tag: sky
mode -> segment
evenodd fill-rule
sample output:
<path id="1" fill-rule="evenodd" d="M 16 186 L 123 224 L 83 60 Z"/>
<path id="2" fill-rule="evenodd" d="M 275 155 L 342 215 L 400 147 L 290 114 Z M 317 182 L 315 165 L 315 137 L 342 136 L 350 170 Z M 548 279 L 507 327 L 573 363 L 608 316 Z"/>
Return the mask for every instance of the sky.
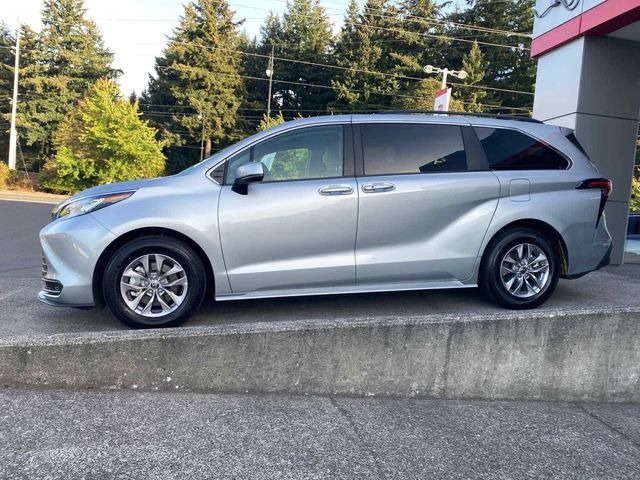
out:
<path id="1" fill-rule="evenodd" d="M 155 57 L 160 55 L 169 35 L 178 22 L 183 10 L 184 0 L 85 0 L 86 16 L 97 23 L 107 47 L 115 54 L 114 67 L 122 70 L 123 74 L 118 80 L 123 94 L 128 96 L 134 89 L 138 94 L 147 86 L 149 73 L 153 72 Z M 252 37 L 258 36 L 260 27 L 269 11 L 280 13 L 286 8 L 286 0 L 229 0 L 231 7 L 236 13 L 236 19 L 246 19 L 244 25 L 239 27 Z M 0 19 L 15 29 L 18 16 L 21 23 L 26 23 L 37 30 L 41 28 L 40 16 L 43 4 L 42 0 L 0 0 Z M 321 4 L 325 7 L 327 14 L 338 31 L 348 0 L 322 0 Z"/>

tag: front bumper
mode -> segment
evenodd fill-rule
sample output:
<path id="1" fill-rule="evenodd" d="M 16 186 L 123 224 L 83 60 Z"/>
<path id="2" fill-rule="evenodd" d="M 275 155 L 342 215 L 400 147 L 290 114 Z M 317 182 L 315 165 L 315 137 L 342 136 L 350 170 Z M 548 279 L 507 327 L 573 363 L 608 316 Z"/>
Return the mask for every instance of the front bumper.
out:
<path id="1" fill-rule="evenodd" d="M 39 234 L 43 257 L 43 288 L 38 295 L 39 300 L 49 305 L 86 307 L 94 305 L 93 290 L 93 274 L 98 260 L 103 251 L 116 237 L 103 226 L 90 213 L 71 218 L 54 221 L 43 228 Z"/>

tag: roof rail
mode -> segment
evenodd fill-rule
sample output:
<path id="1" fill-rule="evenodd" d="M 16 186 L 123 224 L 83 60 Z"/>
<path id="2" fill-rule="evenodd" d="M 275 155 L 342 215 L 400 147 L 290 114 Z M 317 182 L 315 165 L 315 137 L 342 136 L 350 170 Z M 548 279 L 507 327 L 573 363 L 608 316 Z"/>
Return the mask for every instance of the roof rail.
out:
<path id="1" fill-rule="evenodd" d="M 539 120 L 524 116 L 500 114 L 493 114 L 470 112 L 435 111 L 435 110 L 405 109 L 398 110 L 390 110 L 378 112 L 382 114 L 411 114 L 442 115 L 452 115 L 499 119 L 506 120 L 514 120 L 533 123 L 544 123 Z"/>

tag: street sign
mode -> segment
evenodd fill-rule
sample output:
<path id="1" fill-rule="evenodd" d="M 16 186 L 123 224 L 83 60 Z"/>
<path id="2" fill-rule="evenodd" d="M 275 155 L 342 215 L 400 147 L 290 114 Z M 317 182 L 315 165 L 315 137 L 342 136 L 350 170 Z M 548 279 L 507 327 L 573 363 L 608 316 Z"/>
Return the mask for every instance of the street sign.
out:
<path id="1" fill-rule="evenodd" d="M 449 111 L 449 104 L 451 93 L 451 88 L 446 88 L 446 87 L 436 92 L 435 96 L 434 109 L 436 111 Z"/>

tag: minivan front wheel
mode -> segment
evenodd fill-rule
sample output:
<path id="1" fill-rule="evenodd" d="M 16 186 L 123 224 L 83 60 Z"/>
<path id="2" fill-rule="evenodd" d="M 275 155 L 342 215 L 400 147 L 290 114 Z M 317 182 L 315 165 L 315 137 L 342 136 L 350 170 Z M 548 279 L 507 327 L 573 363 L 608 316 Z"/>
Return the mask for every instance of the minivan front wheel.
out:
<path id="1" fill-rule="evenodd" d="M 549 298 L 555 289 L 559 278 L 559 256 L 549 240 L 543 234 L 531 229 L 519 228 L 500 233 L 490 244 L 482 262 L 479 278 L 479 286 L 492 301 L 508 308 L 517 309 L 533 308 L 542 304 Z"/>
<path id="2" fill-rule="evenodd" d="M 167 237 L 155 236 L 140 238 L 126 244 L 117 251 L 108 264 L 103 277 L 103 293 L 105 301 L 115 316 L 127 325 L 136 328 L 146 328 L 178 326 L 185 321 L 202 302 L 206 288 L 206 274 L 200 258 L 192 249 L 182 243 Z"/>

